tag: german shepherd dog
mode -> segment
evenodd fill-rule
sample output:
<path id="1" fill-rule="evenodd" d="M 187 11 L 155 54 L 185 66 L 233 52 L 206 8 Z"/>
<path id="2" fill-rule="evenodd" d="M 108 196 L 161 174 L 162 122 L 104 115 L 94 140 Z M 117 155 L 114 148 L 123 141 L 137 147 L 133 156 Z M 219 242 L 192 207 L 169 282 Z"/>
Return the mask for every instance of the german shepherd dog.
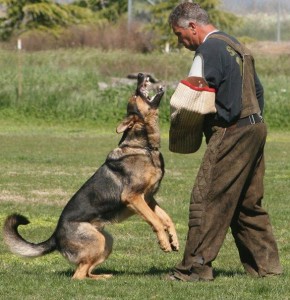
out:
<path id="1" fill-rule="evenodd" d="M 179 250 L 178 239 L 174 225 L 170 217 L 158 204 L 154 198 L 164 174 L 164 163 L 162 155 L 159 150 L 160 144 L 160 136 L 158 122 L 158 108 L 164 92 L 163 88 L 159 87 L 155 96 L 150 98 L 148 92 L 149 81 L 147 76 L 140 73 L 137 80 L 137 88 L 135 94 L 128 100 L 127 115 L 117 128 L 116 131 L 123 134 L 118 146 L 108 154 L 105 162 L 77 192 L 64 207 L 55 230 L 51 237 L 46 241 L 36 244 L 26 241 L 18 232 L 18 226 L 29 224 L 28 219 L 22 215 L 14 214 L 7 217 L 4 226 L 4 240 L 12 252 L 25 257 L 38 257 L 57 250 L 72 263 L 78 265 L 72 278 L 81 279 L 88 277 L 94 279 L 109 278 L 112 274 L 92 274 L 93 269 L 107 259 L 112 250 L 113 238 L 104 230 L 104 226 L 109 223 L 120 222 L 134 214 L 138 214 L 142 218 L 152 227 L 157 236 L 161 249 L 166 252 Z"/>

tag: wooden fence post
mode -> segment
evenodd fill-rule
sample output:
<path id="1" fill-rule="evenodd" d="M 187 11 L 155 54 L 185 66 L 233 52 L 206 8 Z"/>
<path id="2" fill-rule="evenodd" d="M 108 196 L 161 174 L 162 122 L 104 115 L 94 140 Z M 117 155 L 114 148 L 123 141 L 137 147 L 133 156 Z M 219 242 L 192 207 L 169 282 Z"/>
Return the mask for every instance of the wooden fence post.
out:
<path id="1" fill-rule="evenodd" d="M 18 39 L 17 42 L 18 66 L 18 83 L 17 96 L 17 100 L 19 100 L 21 98 L 22 94 L 22 84 L 23 80 L 22 75 L 22 43 L 21 39 Z"/>

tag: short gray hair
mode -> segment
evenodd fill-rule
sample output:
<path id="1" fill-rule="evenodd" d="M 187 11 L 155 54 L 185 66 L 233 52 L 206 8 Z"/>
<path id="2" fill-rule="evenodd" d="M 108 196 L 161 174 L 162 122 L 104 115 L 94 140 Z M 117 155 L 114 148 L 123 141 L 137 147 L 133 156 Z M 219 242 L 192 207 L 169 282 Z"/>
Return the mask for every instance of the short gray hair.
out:
<path id="1" fill-rule="evenodd" d="M 206 11 L 200 7 L 200 5 L 196 3 L 188 2 L 183 2 L 174 8 L 169 17 L 168 21 L 170 26 L 175 25 L 185 28 L 187 28 L 189 24 L 190 21 L 194 21 L 200 24 L 205 25 L 209 24 L 209 17 Z"/>

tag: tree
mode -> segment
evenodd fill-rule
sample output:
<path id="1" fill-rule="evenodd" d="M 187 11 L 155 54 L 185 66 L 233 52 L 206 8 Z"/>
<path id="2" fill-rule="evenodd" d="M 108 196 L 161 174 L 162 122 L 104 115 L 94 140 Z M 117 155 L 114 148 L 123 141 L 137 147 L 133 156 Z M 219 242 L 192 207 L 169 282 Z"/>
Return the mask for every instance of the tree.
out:
<path id="1" fill-rule="evenodd" d="M 155 37 L 152 42 L 157 46 L 164 47 L 165 43 L 169 43 L 170 46 L 177 46 L 176 38 L 173 36 L 172 31 L 168 24 L 168 19 L 169 15 L 172 10 L 179 2 L 175 0 L 170 0 L 166 1 L 162 1 L 151 8 L 150 21 L 148 24 L 147 29 L 153 32 Z"/>
<path id="2" fill-rule="evenodd" d="M 127 12 L 127 6 L 128 0 L 77 0 L 72 3 L 81 7 L 87 8 L 95 12 L 98 12 L 98 18 L 102 19 L 103 18 L 104 18 L 109 21 L 114 23 L 123 15 Z"/>
<path id="3" fill-rule="evenodd" d="M 56 31 L 63 27 L 73 24 L 85 22 L 86 23 L 94 20 L 94 15 L 92 11 L 88 9 L 73 5 L 56 3 L 51 0 L 0 0 L 0 4 L 4 7 L 6 13 L 4 17 L 0 19 L 0 35 L 3 40 L 9 39 L 14 32 L 19 34 L 27 30 L 36 29 L 52 31 Z"/>

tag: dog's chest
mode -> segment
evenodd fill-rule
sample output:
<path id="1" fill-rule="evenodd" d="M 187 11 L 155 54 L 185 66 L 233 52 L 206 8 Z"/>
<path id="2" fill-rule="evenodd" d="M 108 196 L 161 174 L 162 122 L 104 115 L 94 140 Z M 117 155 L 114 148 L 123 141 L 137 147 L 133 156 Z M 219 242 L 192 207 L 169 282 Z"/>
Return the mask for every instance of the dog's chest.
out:
<path id="1" fill-rule="evenodd" d="M 153 167 L 155 170 L 157 174 L 155 175 L 162 177 L 164 172 L 164 161 L 162 155 L 159 151 L 151 151 L 150 156 Z"/>
<path id="2" fill-rule="evenodd" d="M 159 153 L 160 155 L 154 159 L 154 164 L 156 167 L 156 171 L 155 178 L 152 178 L 152 191 L 153 195 L 157 191 L 159 187 L 164 174 L 164 164 L 162 155 Z"/>
<path id="3" fill-rule="evenodd" d="M 164 163 L 162 155 L 159 151 L 150 151 L 148 158 L 147 165 L 139 172 L 142 172 L 142 179 L 144 183 L 146 183 L 145 193 L 153 194 L 158 190 L 159 186 L 164 174 Z"/>
<path id="4" fill-rule="evenodd" d="M 164 172 L 164 161 L 162 155 L 159 151 L 154 150 L 152 151 L 145 148 L 135 148 L 128 147 L 124 148 L 120 148 L 116 149 L 109 154 L 107 161 L 113 169 L 127 178 L 130 178 L 130 182 L 137 185 L 145 185 L 149 189 L 155 189 L 154 186 L 159 184 L 163 176 Z"/>

